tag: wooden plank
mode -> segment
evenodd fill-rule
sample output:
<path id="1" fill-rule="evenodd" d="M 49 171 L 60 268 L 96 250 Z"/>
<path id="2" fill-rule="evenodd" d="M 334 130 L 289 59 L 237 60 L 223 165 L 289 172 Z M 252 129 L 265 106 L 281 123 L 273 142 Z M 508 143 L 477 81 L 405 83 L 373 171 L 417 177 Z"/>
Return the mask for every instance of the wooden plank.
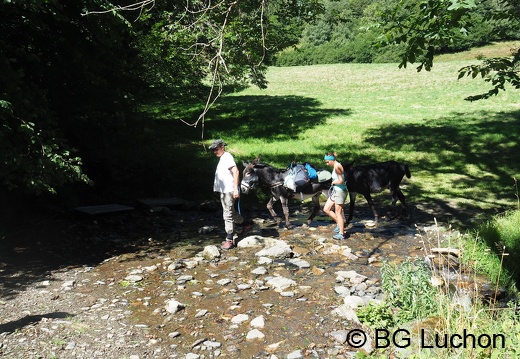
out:
<path id="1" fill-rule="evenodd" d="M 158 207 L 162 206 L 165 207 L 180 206 L 184 204 L 185 202 L 184 200 L 176 198 L 150 198 L 146 199 L 141 199 L 137 200 L 138 203 L 145 206 L 150 207 Z"/>
<path id="2" fill-rule="evenodd" d="M 134 210 L 134 207 L 118 204 L 108 204 L 104 205 L 86 206 L 80 207 L 76 207 L 75 210 L 89 215 L 107 214 L 110 213 L 128 212 Z"/>

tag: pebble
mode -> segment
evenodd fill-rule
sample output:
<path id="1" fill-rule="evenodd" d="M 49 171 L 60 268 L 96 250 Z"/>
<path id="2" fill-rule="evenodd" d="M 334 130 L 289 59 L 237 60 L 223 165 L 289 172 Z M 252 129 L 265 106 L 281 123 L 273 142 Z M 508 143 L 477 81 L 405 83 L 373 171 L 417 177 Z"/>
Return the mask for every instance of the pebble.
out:
<path id="1" fill-rule="evenodd" d="M 166 311 L 173 314 L 176 313 L 181 310 L 184 309 L 185 306 L 181 303 L 175 300 L 168 300 L 166 303 L 165 307 Z"/>
<path id="2" fill-rule="evenodd" d="M 292 291 L 283 291 L 285 292 L 280 292 L 280 295 L 283 297 L 294 297 L 295 295 L 296 294 Z"/>
<path id="3" fill-rule="evenodd" d="M 143 280 L 143 276 L 135 274 L 131 274 L 126 277 L 125 280 L 129 282 L 135 283 L 139 282 Z"/>
<path id="4" fill-rule="evenodd" d="M 208 312 L 208 310 L 202 309 L 204 310 L 200 310 L 195 314 L 195 318 L 199 318 L 205 316 Z"/>
<path id="5" fill-rule="evenodd" d="M 348 331 L 344 330 L 340 330 L 338 331 L 334 331 L 328 334 L 332 337 L 340 344 L 344 344 L 346 342 L 348 334 Z"/>
<path id="6" fill-rule="evenodd" d="M 260 275 L 264 275 L 267 274 L 268 271 L 267 270 L 265 267 L 257 267 L 259 268 L 255 268 L 252 272 L 254 274 Z"/>
<path id="7" fill-rule="evenodd" d="M 235 316 L 234 316 L 231 320 L 232 323 L 239 324 L 248 320 L 249 318 L 250 317 L 246 314 L 239 314 Z"/>
<path id="8" fill-rule="evenodd" d="M 252 329 L 254 330 L 249 331 L 246 336 L 246 340 L 251 340 L 262 339 L 266 336 L 264 334 L 257 329 Z"/>
<path id="9" fill-rule="evenodd" d="M 287 359 L 299 359 L 304 358 L 303 354 L 302 354 L 301 350 L 297 350 L 292 352 L 287 355 Z"/>
<path id="10" fill-rule="evenodd" d="M 222 279 L 218 281 L 217 280 L 217 284 L 222 285 L 220 286 L 224 286 L 231 283 L 231 280 L 227 278 L 223 279 Z"/>
<path id="11" fill-rule="evenodd" d="M 263 316 L 259 316 L 255 318 L 250 322 L 250 326 L 252 327 L 259 328 L 263 328 L 265 325 L 265 320 Z"/>

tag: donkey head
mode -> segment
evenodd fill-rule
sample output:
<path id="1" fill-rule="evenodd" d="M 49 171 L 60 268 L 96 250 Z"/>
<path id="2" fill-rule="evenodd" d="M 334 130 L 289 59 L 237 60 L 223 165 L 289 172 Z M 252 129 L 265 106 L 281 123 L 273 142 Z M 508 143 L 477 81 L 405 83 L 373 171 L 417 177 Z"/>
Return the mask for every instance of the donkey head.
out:
<path id="1" fill-rule="evenodd" d="M 259 180 L 258 174 L 256 172 L 255 168 L 256 160 L 250 163 L 244 162 L 243 163 L 244 167 L 243 176 L 241 183 L 241 189 L 242 193 L 246 194 L 251 190 L 258 184 Z"/>

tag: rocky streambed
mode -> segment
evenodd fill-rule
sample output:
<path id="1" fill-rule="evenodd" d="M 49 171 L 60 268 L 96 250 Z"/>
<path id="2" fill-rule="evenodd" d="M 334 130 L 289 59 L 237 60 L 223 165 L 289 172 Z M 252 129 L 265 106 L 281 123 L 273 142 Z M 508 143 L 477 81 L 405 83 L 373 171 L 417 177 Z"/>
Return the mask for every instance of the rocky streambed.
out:
<path id="1" fill-rule="evenodd" d="M 399 262 L 409 257 L 424 258 L 440 238 L 438 228 L 428 223 L 417 224 L 412 220 L 387 220 L 374 227 L 368 216 L 351 224 L 347 241 L 332 240 L 334 225 L 322 215 L 310 226 L 304 225 L 305 211 L 293 208 L 293 228 L 289 230 L 270 224 L 260 215 L 252 214 L 237 239 L 238 247 L 225 252 L 220 249 L 222 238 L 219 214 L 195 211 L 179 211 L 164 209 L 145 215 L 126 215 L 94 220 L 90 218 L 70 222 L 58 233 L 54 225 L 46 232 L 17 233 L 27 241 L 31 234 L 33 242 L 22 241 L 3 247 L 0 268 L 3 282 L 0 300 L 0 356 L 8 358 L 265 358 L 349 358 L 360 350 L 371 351 L 371 340 L 361 343 L 349 336 L 362 328 L 355 314 L 355 308 L 383 298 L 380 282 L 380 267 L 384 261 Z M 435 244 L 430 243 L 429 233 L 433 234 Z M 6 239 L 13 239 L 17 234 L 12 232 Z M 47 241 L 53 235 L 60 240 Z"/>

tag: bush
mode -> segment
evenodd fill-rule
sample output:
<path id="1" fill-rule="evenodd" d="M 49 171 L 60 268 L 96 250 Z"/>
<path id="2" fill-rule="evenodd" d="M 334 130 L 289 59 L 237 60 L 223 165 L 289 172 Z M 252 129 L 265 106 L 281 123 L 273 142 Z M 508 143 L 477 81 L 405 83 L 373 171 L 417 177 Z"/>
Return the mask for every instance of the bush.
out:
<path id="1" fill-rule="evenodd" d="M 395 324 L 394 316 L 391 310 L 386 303 L 376 304 L 370 303 L 369 305 L 358 310 L 357 314 L 358 318 L 363 324 L 368 326 L 374 329 L 387 329 L 392 328 Z"/>
<path id="2" fill-rule="evenodd" d="M 430 284 L 431 275 L 431 271 L 423 261 L 407 259 L 399 265 L 384 264 L 381 270 L 382 278 L 382 287 L 387 296 L 387 304 L 392 308 L 396 308 L 396 323 L 403 323 L 420 318 L 424 318 L 435 314 L 439 312 L 438 291 Z"/>

